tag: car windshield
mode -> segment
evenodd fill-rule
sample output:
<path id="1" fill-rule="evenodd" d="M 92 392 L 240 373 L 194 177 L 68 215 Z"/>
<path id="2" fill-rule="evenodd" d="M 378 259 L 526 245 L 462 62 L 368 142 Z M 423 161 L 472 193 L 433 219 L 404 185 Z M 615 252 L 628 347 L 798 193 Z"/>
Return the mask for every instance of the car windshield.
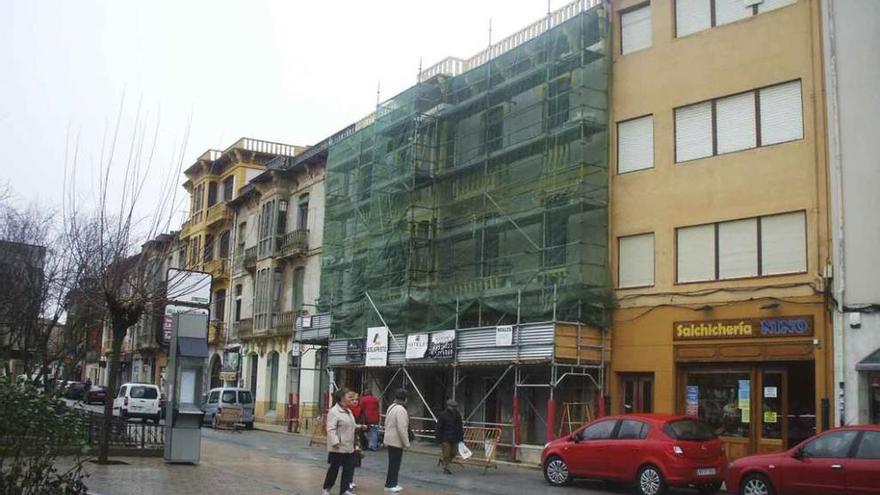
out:
<path id="1" fill-rule="evenodd" d="M 230 403 L 234 404 L 235 402 L 236 395 L 235 391 L 224 391 L 222 394 L 221 401 L 225 403 Z"/>
<path id="2" fill-rule="evenodd" d="M 137 386 L 132 386 L 130 394 L 131 398 L 144 399 L 154 399 L 158 398 L 158 394 L 156 389 L 151 387 Z"/>
<path id="3" fill-rule="evenodd" d="M 244 404 L 249 404 L 253 402 L 251 392 L 249 391 L 239 391 L 239 403 Z"/>
<path id="4" fill-rule="evenodd" d="M 716 435 L 708 424 L 704 422 L 692 419 L 683 419 L 668 423 L 665 429 L 667 433 L 673 438 L 678 440 L 695 441 L 705 441 L 715 439 Z"/>

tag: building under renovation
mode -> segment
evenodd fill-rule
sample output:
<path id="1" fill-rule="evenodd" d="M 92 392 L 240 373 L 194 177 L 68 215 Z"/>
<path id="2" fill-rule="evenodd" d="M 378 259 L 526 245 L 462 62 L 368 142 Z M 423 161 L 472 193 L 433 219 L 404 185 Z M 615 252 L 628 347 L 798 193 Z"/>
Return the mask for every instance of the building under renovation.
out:
<path id="1" fill-rule="evenodd" d="M 329 335 L 328 363 L 335 385 L 386 393 L 401 386 L 411 391 L 410 412 L 424 421 L 427 430 L 447 398 L 456 398 L 468 423 L 500 426 L 505 446 L 541 445 L 570 423 L 578 424 L 603 406 L 602 393 L 610 347 L 611 286 L 608 265 L 608 127 L 609 35 L 606 14 L 598 0 L 578 0 L 468 59 L 449 58 L 423 71 L 417 85 L 378 105 L 375 114 L 330 143 L 326 173 L 326 205 L 320 315 L 297 320 L 298 335 L 318 340 Z M 388 328 L 387 332 L 367 340 L 368 328 Z"/>

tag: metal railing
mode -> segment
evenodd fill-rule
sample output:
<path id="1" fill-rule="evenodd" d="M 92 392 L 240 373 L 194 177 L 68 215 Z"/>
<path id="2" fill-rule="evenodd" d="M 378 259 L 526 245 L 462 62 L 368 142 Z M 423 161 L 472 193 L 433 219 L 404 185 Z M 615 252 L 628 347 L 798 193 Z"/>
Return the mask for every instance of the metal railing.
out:
<path id="1" fill-rule="evenodd" d="M 236 339 L 245 339 L 249 338 L 253 336 L 253 322 L 252 318 L 245 318 L 247 319 L 242 319 L 233 323 L 233 334 Z M 230 337 L 232 338 L 232 334 Z"/>
<path id="2" fill-rule="evenodd" d="M 245 269 L 249 271 L 254 271 L 256 267 L 257 255 L 257 246 L 253 246 L 245 249 L 242 263 Z"/>
<path id="3" fill-rule="evenodd" d="M 279 255 L 282 257 L 288 257 L 306 254 L 308 251 L 308 247 L 309 229 L 298 229 L 285 234 L 283 237 L 280 244 L 280 251 Z"/>
<path id="4" fill-rule="evenodd" d="M 109 446 L 114 447 L 119 447 L 143 449 L 163 449 L 165 441 L 165 425 L 151 424 L 140 422 L 130 422 L 124 418 L 118 417 L 112 417 L 110 423 L 110 431 Z M 72 413 L 78 415 L 89 445 L 97 446 L 100 441 L 104 425 L 104 415 L 89 411 L 76 411 Z"/>
<path id="5" fill-rule="evenodd" d="M 228 220 L 232 217 L 226 204 L 221 202 L 213 205 L 206 210 L 206 222 L 209 226 L 219 222 Z"/>
<path id="6" fill-rule="evenodd" d="M 271 328 L 275 334 L 288 334 L 293 332 L 296 312 L 292 311 L 285 311 L 287 312 L 273 313 L 271 316 Z"/>

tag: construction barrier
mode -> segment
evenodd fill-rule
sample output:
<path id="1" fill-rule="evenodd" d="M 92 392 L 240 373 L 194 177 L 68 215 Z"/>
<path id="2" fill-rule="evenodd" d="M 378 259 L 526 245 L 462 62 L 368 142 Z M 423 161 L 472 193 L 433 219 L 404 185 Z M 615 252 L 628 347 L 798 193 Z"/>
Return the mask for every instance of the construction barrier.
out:
<path id="1" fill-rule="evenodd" d="M 316 445 L 327 445 L 326 420 L 326 415 L 322 415 L 315 421 L 312 424 L 309 446 Z"/>
<path id="2" fill-rule="evenodd" d="M 465 460 L 457 456 L 453 461 L 453 463 L 464 466 L 464 464 L 476 464 L 483 467 L 483 474 L 485 474 L 489 467 L 498 468 L 495 459 L 501 437 L 501 429 L 497 427 L 478 427 L 464 426 L 464 443 L 471 451 L 473 455 L 469 459 Z"/>
<path id="3" fill-rule="evenodd" d="M 242 422 L 243 410 L 241 406 L 224 406 L 218 413 L 214 415 L 212 425 L 215 429 L 228 430 L 237 430 L 244 426 Z"/>

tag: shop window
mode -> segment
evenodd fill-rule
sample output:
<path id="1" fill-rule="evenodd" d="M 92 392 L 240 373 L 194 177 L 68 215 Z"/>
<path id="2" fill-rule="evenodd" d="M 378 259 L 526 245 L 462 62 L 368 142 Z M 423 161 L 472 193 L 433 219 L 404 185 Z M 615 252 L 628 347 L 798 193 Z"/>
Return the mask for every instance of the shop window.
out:
<path id="1" fill-rule="evenodd" d="M 652 39 L 651 5 L 645 5 L 621 14 L 621 54 L 627 54 L 636 51 L 648 48 L 652 45 Z"/>
<path id="2" fill-rule="evenodd" d="M 853 441 L 860 432 L 856 430 L 847 430 L 845 431 L 834 431 L 824 434 L 817 438 L 807 443 L 803 448 L 803 456 L 809 458 L 847 458 Z"/>
<path id="3" fill-rule="evenodd" d="M 716 435 L 730 437 L 749 438 L 751 433 L 751 385 L 750 374 L 746 372 L 733 372 L 714 371 L 710 372 L 692 372 L 687 375 L 687 385 L 685 411 L 687 415 L 695 414 L 711 426 Z"/>
<path id="4" fill-rule="evenodd" d="M 654 233 L 643 234 L 623 237 L 618 238 L 618 288 L 654 286 Z"/>
<path id="5" fill-rule="evenodd" d="M 617 174 L 640 170 L 654 168 L 653 115 L 646 116 L 617 123 L 618 141 L 618 147 Z"/>

